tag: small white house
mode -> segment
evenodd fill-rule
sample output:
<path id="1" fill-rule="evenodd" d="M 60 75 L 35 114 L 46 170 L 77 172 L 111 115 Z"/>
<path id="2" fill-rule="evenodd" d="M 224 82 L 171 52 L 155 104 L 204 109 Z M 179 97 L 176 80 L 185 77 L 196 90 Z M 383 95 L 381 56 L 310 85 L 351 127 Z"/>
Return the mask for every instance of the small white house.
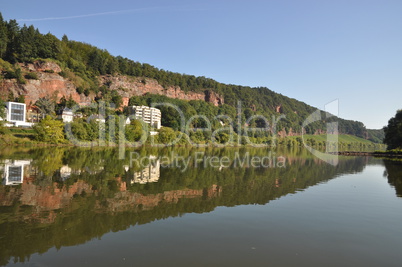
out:
<path id="1" fill-rule="evenodd" d="M 6 110 L 6 115 L 5 120 L 9 123 L 6 123 L 6 126 L 15 126 L 19 127 L 20 126 L 31 127 L 33 123 L 26 122 L 26 104 L 22 103 L 12 102 L 6 102 L 5 105 L 6 107 L 5 112 Z"/>
<path id="2" fill-rule="evenodd" d="M 63 120 L 64 123 L 69 123 L 73 121 L 74 117 L 73 111 L 72 110 L 68 108 L 64 108 L 62 112 L 59 116 L 59 118 Z"/>

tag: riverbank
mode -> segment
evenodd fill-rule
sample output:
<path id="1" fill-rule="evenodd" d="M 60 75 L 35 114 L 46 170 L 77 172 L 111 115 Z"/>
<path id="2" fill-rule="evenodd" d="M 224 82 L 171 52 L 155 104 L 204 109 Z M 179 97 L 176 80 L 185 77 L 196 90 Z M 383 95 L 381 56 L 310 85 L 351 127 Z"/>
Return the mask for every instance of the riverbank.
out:
<path id="1" fill-rule="evenodd" d="M 377 157 L 396 158 L 402 158 L 402 151 L 400 150 L 390 150 L 388 151 L 377 151 L 371 152 L 351 151 L 342 151 L 335 153 L 339 155 L 350 156 L 372 156 Z"/>

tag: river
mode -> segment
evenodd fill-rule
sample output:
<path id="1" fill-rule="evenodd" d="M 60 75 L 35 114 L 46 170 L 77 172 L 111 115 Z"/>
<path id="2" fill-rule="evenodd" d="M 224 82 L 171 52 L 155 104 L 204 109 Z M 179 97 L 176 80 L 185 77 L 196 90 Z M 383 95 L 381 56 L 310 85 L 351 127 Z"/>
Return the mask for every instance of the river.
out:
<path id="1" fill-rule="evenodd" d="M 0 154 L 0 265 L 11 266 L 234 266 L 380 266 L 400 266 L 402 259 L 402 162 L 368 157 L 339 157 L 337 166 L 325 163 L 304 150 L 282 150 L 235 148 L 206 148 L 202 149 L 174 148 L 159 149 L 149 148 L 127 151 L 122 156 L 117 149 L 83 148 L 19 148 L 5 147 Z"/>

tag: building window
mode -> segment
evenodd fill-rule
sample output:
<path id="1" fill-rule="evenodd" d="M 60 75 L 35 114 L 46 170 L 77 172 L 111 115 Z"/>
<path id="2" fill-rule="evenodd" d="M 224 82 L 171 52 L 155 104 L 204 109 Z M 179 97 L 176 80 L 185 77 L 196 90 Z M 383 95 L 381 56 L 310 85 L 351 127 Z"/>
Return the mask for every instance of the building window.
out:
<path id="1" fill-rule="evenodd" d="M 24 105 L 12 104 L 11 105 L 11 121 L 24 121 Z"/>
<path id="2" fill-rule="evenodd" d="M 22 166 L 15 167 L 11 167 L 10 165 L 9 170 L 9 174 L 8 181 L 11 182 L 21 182 L 22 178 Z"/>

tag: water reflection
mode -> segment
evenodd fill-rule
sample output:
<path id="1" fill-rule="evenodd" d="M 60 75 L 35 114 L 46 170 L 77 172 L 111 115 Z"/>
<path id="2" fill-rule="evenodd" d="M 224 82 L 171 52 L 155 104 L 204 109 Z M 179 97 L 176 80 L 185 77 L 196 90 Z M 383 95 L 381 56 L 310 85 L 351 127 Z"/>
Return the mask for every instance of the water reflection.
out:
<path id="1" fill-rule="evenodd" d="M 3 184 L 6 185 L 16 185 L 21 184 L 23 183 L 24 171 L 25 167 L 30 165 L 31 161 L 27 160 L 5 160 L 3 165 L 4 173 Z"/>
<path id="2" fill-rule="evenodd" d="M 303 151 L 275 151 L 276 155 L 284 155 L 286 162 L 285 168 L 261 168 L 239 167 L 215 168 L 200 164 L 198 168 L 189 168 L 161 167 L 161 159 L 173 154 L 171 149 L 149 150 L 142 149 L 135 152 L 149 159 L 149 164 L 145 167 L 131 163 L 128 154 L 125 160 L 120 160 L 117 150 L 52 148 L 17 151 L 4 151 L 0 156 L 0 160 L 4 175 L 3 184 L 0 188 L 0 264 L 6 264 L 11 257 L 17 262 L 24 262 L 34 253 L 42 253 L 51 248 L 81 244 L 112 231 L 124 230 L 133 225 L 148 223 L 152 221 L 194 212 L 200 213 L 209 212 L 220 206 L 231 206 L 249 204 L 265 204 L 282 196 L 296 192 L 346 173 L 361 172 L 367 164 L 378 164 L 382 161 L 370 158 L 341 158 L 340 164 L 336 167 L 323 163 Z M 207 149 L 201 151 L 207 155 L 233 158 L 237 154 L 266 155 L 268 151 L 261 149 Z M 200 150 L 176 149 L 175 154 L 192 159 Z"/>
<path id="3" fill-rule="evenodd" d="M 148 166 L 143 166 L 145 167 L 141 170 L 136 172 L 134 172 L 133 179 L 131 180 L 131 184 L 136 183 L 140 184 L 153 183 L 158 182 L 158 181 L 160 177 L 160 161 L 156 156 L 152 155 L 151 155 L 147 157 L 149 161 L 149 162 Z M 130 169 L 126 169 L 127 172 Z"/>
<path id="4" fill-rule="evenodd" d="M 390 160 L 384 159 L 384 165 L 386 170 L 384 176 L 388 177 L 388 183 L 394 187 L 396 191 L 396 195 L 399 197 L 402 197 L 402 161 L 398 160 Z"/>

